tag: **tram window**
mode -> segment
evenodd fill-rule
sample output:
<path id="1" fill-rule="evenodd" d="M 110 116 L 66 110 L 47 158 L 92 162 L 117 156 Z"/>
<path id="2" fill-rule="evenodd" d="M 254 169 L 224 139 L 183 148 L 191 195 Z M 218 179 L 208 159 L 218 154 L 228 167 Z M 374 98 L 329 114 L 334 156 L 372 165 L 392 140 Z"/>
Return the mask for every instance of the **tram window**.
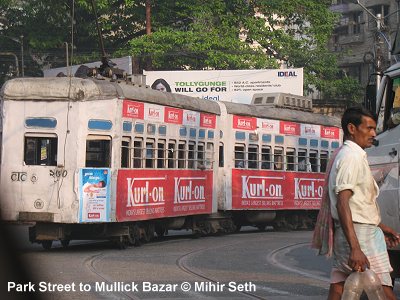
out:
<path id="1" fill-rule="evenodd" d="M 286 151 L 286 156 L 287 170 L 290 171 L 294 171 L 295 169 L 295 149 L 292 148 L 288 148 Z"/>
<path id="2" fill-rule="evenodd" d="M 85 167 L 110 167 L 111 139 L 87 139 L 86 144 L 86 160 Z"/>
<path id="3" fill-rule="evenodd" d="M 155 151 L 154 146 L 154 141 L 152 140 L 148 141 L 146 141 L 146 149 L 145 166 L 147 168 L 154 168 Z"/>
<path id="4" fill-rule="evenodd" d="M 144 131 L 144 124 L 142 123 L 136 123 L 134 129 L 135 127 L 135 132 L 138 133 L 143 133 Z"/>
<path id="5" fill-rule="evenodd" d="M 147 134 L 151 134 L 151 135 L 155 134 L 156 130 L 156 128 L 155 124 L 147 124 Z"/>
<path id="6" fill-rule="evenodd" d="M 328 152 L 326 151 L 321 151 L 320 158 L 320 172 L 325 172 L 327 167 L 328 159 Z"/>
<path id="7" fill-rule="evenodd" d="M 262 137 L 262 141 L 265 143 L 270 143 L 271 141 L 271 134 L 263 134 Z"/>
<path id="8" fill-rule="evenodd" d="M 218 166 L 220 167 L 224 167 L 224 145 L 221 143 L 220 142 L 219 149 L 219 162 Z"/>
<path id="9" fill-rule="evenodd" d="M 240 131 L 236 131 L 235 134 L 236 141 L 237 140 L 245 140 L 246 137 L 245 132 Z"/>
<path id="10" fill-rule="evenodd" d="M 206 168 L 213 168 L 214 159 L 214 144 L 213 142 L 209 142 L 207 143 L 206 160 Z"/>
<path id="11" fill-rule="evenodd" d="M 201 139 L 204 139 L 205 137 L 205 129 L 199 129 L 199 133 L 198 137 Z"/>
<path id="12" fill-rule="evenodd" d="M 220 132 L 220 139 L 222 139 L 224 134 L 223 135 L 223 131 L 221 129 Z"/>
<path id="13" fill-rule="evenodd" d="M 283 148 L 275 148 L 274 151 L 274 169 L 277 170 L 283 170 Z"/>
<path id="14" fill-rule="evenodd" d="M 176 142 L 174 141 L 170 141 L 168 144 L 168 168 L 175 168 L 176 166 Z"/>
<path id="15" fill-rule="evenodd" d="M 318 172 L 318 152 L 314 150 L 311 150 L 310 153 L 309 161 L 311 165 L 311 171 L 314 172 Z"/>
<path id="16" fill-rule="evenodd" d="M 258 140 L 258 134 L 254 133 L 249 133 L 249 140 L 253 142 L 259 141 Z"/>
<path id="17" fill-rule="evenodd" d="M 303 172 L 308 171 L 307 168 L 307 150 L 305 149 L 299 149 L 298 152 L 298 171 L 302 171 Z"/>
<path id="18" fill-rule="evenodd" d="M 205 148 L 204 143 L 198 143 L 197 150 L 197 169 L 205 169 Z"/>
<path id="19" fill-rule="evenodd" d="M 318 147 L 318 140 L 315 139 L 311 139 L 310 142 L 310 146 L 313 147 Z"/>
<path id="20" fill-rule="evenodd" d="M 213 130 L 209 130 L 208 133 L 208 139 L 214 139 L 214 131 Z M 222 130 L 220 133 L 222 134 Z"/>
<path id="21" fill-rule="evenodd" d="M 261 151 L 261 169 L 270 169 L 271 167 L 271 151 L 270 147 L 266 147 L 264 146 Z"/>
<path id="22" fill-rule="evenodd" d="M 133 167 L 136 168 L 142 168 L 142 158 L 143 146 L 142 148 L 143 143 L 142 139 L 136 139 L 134 142 L 134 148 Z"/>
<path id="23" fill-rule="evenodd" d="M 88 121 L 88 128 L 92 130 L 111 130 L 112 128 L 112 122 L 108 120 L 94 120 L 92 119 Z"/>
<path id="24" fill-rule="evenodd" d="M 284 142 L 284 137 L 279 135 L 275 136 L 275 143 L 279 144 L 283 144 Z"/>
<path id="25" fill-rule="evenodd" d="M 57 166 L 57 147 L 58 149 L 57 141 L 57 137 L 25 137 L 24 156 L 24 161 L 26 165 L 34 165 L 53 166 Z"/>
<path id="26" fill-rule="evenodd" d="M 185 127 L 181 127 L 179 131 L 180 136 L 182 137 L 186 137 L 187 135 L 187 128 Z"/>
<path id="27" fill-rule="evenodd" d="M 126 138 L 124 137 L 122 141 L 121 150 L 121 168 L 129 168 L 130 166 L 130 138 Z"/>
<path id="28" fill-rule="evenodd" d="M 307 146 L 307 139 L 305 138 L 299 138 L 298 143 L 300 146 Z"/>
<path id="29" fill-rule="evenodd" d="M 244 156 L 244 152 L 245 148 L 244 145 L 236 145 L 235 148 L 235 168 L 244 168 L 245 166 Z"/>
<path id="30" fill-rule="evenodd" d="M 164 140 L 160 140 L 158 141 L 157 156 L 157 168 L 165 168 L 165 146 L 166 144 Z"/>
<path id="31" fill-rule="evenodd" d="M 195 144 L 192 142 L 190 142 L 188 146 L 188 167 L 189 169 L 193 169 L 195 164 L 194 165 L 195 159 Z"/>
<path id="32" fill-rule="evenodd" d="M 178 168 L 185 168 L 186 150 L 186 144 L 184 142 L 180 142 L 178 146 Z"/>
<path id="33" fill-rule="evenodd" d="M 132 122 L 125 121 L 124 123 L 123 121 L 123 131 L 127 132 L 131 132 L 132 130 Z"/>
<path id="34" fill-rule="evenodd" d="M 329 142 L 325 140 L 321 140 L 321 147 L 324 148 L 328 148 L 329 146 Z"/>
<path id="35" fill-rule="evenodd" d="M 160 125 L 158 129 L 159 136 L 160 135 L 165 136 L 167 132 L 167 127 L 164 125 Z"/>
<path id="36" fill-rule="evenodd" d="M 250 145 L 248 148 L 248 168 L 251 169 L 257 169 L 258 167 L 258 146 L 254 145 Z"/>
<path id="37" fill-rule="evenodd" d="M 198 131 L 194 128 L 190 128 L 189 132 L 189 136 L 192 138 L 196 138 L 197 132 Z"/>
<path id="38" fill-rule="evenodd" d="M 334 149 L 339 148 L 339 142 L 335 142 L 337 141 L 331 143 L 331 147 Z"/>

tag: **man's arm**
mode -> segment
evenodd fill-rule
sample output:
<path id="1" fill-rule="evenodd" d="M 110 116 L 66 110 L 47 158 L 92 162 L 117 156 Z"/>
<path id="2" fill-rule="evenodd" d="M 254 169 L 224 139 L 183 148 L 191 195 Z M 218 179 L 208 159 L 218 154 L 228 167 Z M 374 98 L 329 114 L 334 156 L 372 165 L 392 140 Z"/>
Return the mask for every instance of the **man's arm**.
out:
<path id="1" fill-rule="evenodd" d="M 344 190 L 339 192 L 338 196 L 337 207 L 340 222 L 347 241 L 348 241 L 350 248 L 350 254 L 348 264 L 353 270 L 360 271 L 364 271 L 368 266 L 368 269 L 370 265 L 368 260 L 364 253 L 361 250 L 358 239 L 355 232 L 353 224 L 351 211 L 349 205 L 349 200 L 353 193 L 351 190 Z"/>

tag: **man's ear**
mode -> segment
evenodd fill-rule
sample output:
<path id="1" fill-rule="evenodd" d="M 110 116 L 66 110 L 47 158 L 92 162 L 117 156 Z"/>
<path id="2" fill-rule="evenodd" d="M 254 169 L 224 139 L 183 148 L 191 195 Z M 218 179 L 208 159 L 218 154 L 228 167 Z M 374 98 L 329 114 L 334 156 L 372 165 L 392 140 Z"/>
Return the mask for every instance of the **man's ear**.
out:
<path id="1" fill-rule="evenodd" d="M 356 127 L 354 124 L 350 123 L 347 125 L 348 132 L 351 134 L 349 135 L 351 135 L 355 133 Z"/>

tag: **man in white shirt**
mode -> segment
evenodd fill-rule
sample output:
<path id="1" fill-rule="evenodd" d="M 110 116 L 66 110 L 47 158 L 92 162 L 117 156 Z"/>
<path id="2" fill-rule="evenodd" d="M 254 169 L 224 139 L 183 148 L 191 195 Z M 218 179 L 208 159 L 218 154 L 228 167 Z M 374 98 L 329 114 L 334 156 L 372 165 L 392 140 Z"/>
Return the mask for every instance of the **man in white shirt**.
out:
<path id="1" fill-rule="evenodd" d="M 342 118 L 342 128 L 344 132 L 344 144 L 334 160 L 329 176 L 329 193 L 331 213 L 334 221 L 333 263 L 331 275 L 331 282 L 328 300 L 340 300 L 343 293 L 344 283 L 349 274 L 354 271 L 361 272 L 368 268 L 375 272 L 380 279 L 387 299 L 392 300 L 396 299 L 391 287 L 392 283 L 390 275 L 391 269 L 386 244 L 390 247 L 396 246 L 400 241 L 399 235 L 391 228 L 382 224 L 379 209 L 376 200 L 379 193 L 379 189 L 371 173 L 367 160 L 365 148 L 371 147 L 376 135 L 376 122 L 374 116 L 368 111 L 362 108 L 348 108 Z"/>

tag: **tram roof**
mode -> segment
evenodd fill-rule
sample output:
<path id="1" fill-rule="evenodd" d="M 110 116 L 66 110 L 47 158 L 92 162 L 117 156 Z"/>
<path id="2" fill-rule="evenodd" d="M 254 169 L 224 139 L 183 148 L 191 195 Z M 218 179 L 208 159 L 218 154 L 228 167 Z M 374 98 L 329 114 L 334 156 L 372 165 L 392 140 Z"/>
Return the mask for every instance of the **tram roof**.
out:
<path id="1" fill-rule="evenodd" d="M 7 81 L 2 88 L 0 94 L 5 100 L 10 100 L 21 101 L 26 100 L 49 101 L 89 101 L 116 98 L 123 98 L 134 100 L 186 109 L 211 113 L 220 115 L 220 108 L 217 102 L 192 97 L 173 93 L 162 92 L 147 88 L 135 86 L 131 84 L 123 82 L 110 82 L 108 79 L 102 80 L 90 78 L 85 79 L 74 77 L 64 77 L 28 78 L 17 78 Z M 228 102 L 224 102 L 228 113 L 232 114 L 272 119 L 276 119 L 302 123 L 315 124 L 340 127 L 340 121 L 338 118 L 314 113 L 291 109 L 259 105 L 252 105 Z"/>
<path id="2" fill-rule="evenodd" d="M 3 86 L 0 95 L 6 100 L 26 100 L 49 101 L 89 101 L 107 99 L 111 97 L 128 99 L 187 109 L 212 113 L 220 115 L 220 109 L 218 103 L 201 99 L 173 93 L 160 92 L 149 88 L 134 86 L 128 83 L 122 82 L 111 82 L 107 79 L 101 80 L 91 78 L 85 79 L 74 77 L 47 77 L 45 78 L 18 78 L 7 81 Z"/>
<path id="3" fill-rule="evenodd" d="M 281 120 L 295 122 L 328 126 L 340 127 L 341 125 L 339 118 L 305 111 L 293 109 L 274 107 L 263 105 L 254 105 L 242 104 L 230 102 L 223 102 L 226 106 L 228 113 L 237 115 L 250 116 L 261 118 Z"/>

